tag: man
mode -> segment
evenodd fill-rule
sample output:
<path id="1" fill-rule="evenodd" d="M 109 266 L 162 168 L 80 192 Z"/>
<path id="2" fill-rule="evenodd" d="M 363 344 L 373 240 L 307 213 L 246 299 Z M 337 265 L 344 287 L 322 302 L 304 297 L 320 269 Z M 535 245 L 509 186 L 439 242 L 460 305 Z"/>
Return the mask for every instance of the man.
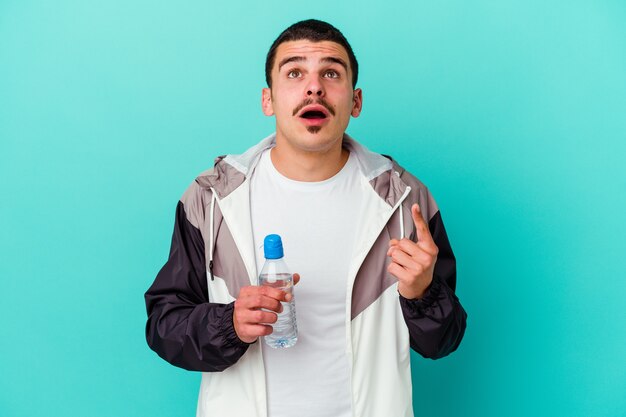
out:
<path id="1" fill-rule="evenodd" d="M 213 168 L 197 177 L 178 203 L 170 257 L 146 295 L 148 318 L 146 333 L 149 346 L 170 363 L 189 370 L 203 371 L 197 416 L 413 416 L 409 346 L 425 357 L 438 358 L 455 351 L 465 331 L 466 315 L 454 293 L 456 278 L 455 262 L 437 206 L 424 185 L 389 158 L 369 151 L 345 134 L 350 116 L 358 117 L 362 107 L 362 90 L 357 88 L 358 64 L 349 43 L 335 27 L 314 19 L 293 24 L 276 39 L 266 58 L 267 87 L 262 92 L 262 112 L 276 117 L 276 132 L 243 154 L 218 157 Z M 287 263 L 297 271 L 296 306 L 299 334 L 297 345 L 288 349 L 271 349 L 258 338 L 270 334 L 282 302 L 290 300 L 284 291 L 255 285 L 263 261 L 262 240 L 270 232 L 282 235 Z"/>

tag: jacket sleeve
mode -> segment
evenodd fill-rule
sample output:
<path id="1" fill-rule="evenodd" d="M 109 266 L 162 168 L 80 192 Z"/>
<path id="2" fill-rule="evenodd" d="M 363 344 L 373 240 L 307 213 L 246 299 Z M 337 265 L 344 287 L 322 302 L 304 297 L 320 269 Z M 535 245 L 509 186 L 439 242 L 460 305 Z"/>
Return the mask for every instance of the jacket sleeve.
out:
<path id="1" fill-rule="evenodd" d="M 210 303 L 208 297 L 204 243 L 200 230 L 192 225 L 186 216 L 183 203 L 179 202 L 176 211 L 175 226 L 168 260 L 156 277 L 154 282 L 145 294 L 145 299 L 148 317 L 146 328 L 146 340 L 151 349 L 164 359 L 174 365 L 188 370 L 209 372 L 222 371 L 235 363 L 245 352 L 249 345 L 241 341 L 236 334 L 233 325 L 233 313 L 234 303 L 226 304 Z"/>
<path id="2" fill-rule="evenodd" d="M 412 300 L 400 296 L 400 303 L 404 318 L 409 330 L 411 348 L 426 358 L 436 359 L 446 356 L 456 350 L 462 339 L 465 331 L 467 315 L 455 294 L 456 280 L 456 263 L 439 211 L 429 220 L 429 229 L 439 250 L 434 270 L 433 280 L 424 297 Z"/>

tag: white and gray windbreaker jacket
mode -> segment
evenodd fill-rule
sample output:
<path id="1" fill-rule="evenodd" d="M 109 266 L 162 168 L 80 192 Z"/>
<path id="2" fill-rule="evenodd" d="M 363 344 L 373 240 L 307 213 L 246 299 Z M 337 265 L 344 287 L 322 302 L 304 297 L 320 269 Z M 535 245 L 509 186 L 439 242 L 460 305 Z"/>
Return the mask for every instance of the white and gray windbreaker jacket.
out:
<path id="1" fill-rule="evenodd" d="M 410 360 L 410 347 L 425 357 L 434 359 L 447 355 L 456 349 L 462 339 L 466 324 L 466 314 L 454 293 L 456 282 L 455 260 L 436 204 L 425 186 L 388 157 L 371 152 L 346 135 L 343 146 L 356 156 L 364 185 L 371 191 L 366 198 L 365 218 L 369 219 L 360 229 L 356 241 L 361 244 L 350 264 L 346 304 L 347 320 L 346 348 L 351 372 L 352 409 L 354 417 L 413 417 Z M 233 303 L 241 287 L 258 283 L 250 211 L 250 175 L 263 150 L 275 145 L 274 134 L 244 153 L 217 158 L 214 167 L 198 176 L 186 191 L 177 206 L 175 225 L 169 258 L 145 295 L 148 316 L 146 334 L 148 345 L 170 364 L 186 369 L 203 372 L 196 416 L 267 417 L 264 366 L 259 343 L 247 344 L 238 339 L 233 327 Z M 407 300 L 397 293 L 397 280 L 387 272 L 389 239 L 402 237 L 415 238 L 415 230 L 410 211 L 413 202 L 418 202 L 439 250 L 433 281 L 422 300 Z"/>

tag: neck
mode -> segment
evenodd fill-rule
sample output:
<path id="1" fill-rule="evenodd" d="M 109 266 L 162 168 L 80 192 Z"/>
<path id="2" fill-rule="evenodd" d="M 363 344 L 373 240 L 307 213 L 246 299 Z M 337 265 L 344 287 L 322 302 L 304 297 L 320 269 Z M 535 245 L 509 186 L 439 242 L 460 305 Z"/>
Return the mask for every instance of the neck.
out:
<path id="1" fill-rule="evenodd" d="M 275 168 L 284 176 L 295 181 L 310 182 L 316 182 L 323 181 L 332 177 L 338 173 L 343 168 L 349 157 L 349 151 L 343 148 L 340 140 L 336 145 L 329 149 L 321 151 L 309 151 L 296 149 L 278 141 L 276 145 L 271 151 L 270 157 Z"/>

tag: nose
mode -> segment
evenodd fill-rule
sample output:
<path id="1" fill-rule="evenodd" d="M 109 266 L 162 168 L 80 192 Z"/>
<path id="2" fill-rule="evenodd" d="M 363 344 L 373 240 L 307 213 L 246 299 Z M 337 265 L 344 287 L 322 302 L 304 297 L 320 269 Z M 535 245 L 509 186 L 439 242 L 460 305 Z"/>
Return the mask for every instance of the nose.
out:
<path id="1" fill-rule="evenodd" d="M 314 89 L 310 88 L 312 89 L 308 89 L 307 94 L 308 96 L 312 96 L 316 95 L 321 97 L 322 95 L 322 90 L 320 89 Z"/>
<path id="2" fill-rule="evenodd" d="M 311 78 L 307 86 L 307 96 L 316 96 L 321 97 L 324 95 L 324 91 L 323 86 L 318 77 L 311 77 Z"/>

